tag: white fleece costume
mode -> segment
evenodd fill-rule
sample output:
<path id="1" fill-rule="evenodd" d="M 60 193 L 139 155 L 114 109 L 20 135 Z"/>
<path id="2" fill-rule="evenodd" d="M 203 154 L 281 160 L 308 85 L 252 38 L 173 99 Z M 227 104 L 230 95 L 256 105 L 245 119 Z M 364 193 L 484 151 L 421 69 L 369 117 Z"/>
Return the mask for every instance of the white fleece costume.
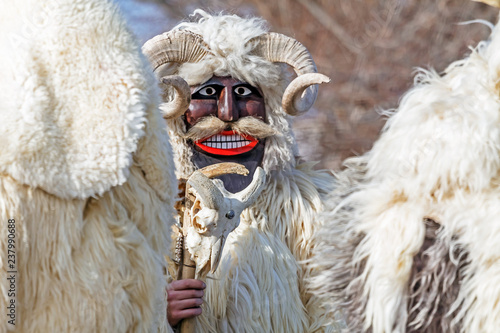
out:
<path id="1" fill-rule="evenodd" d="M 496 25 L 488 41 L 481 42 L 468 57 L 450 65 L 442 77 L 431 71 L 422 71 L 417 75 L 415 87 L 404 96 L 398 109 L 389 119 L 380 138 L 369 153 L 346 161 L 347 169 L 339 175 L 339 188 L 330 195 L 327 211 L 323 217 L 325 224 L 318 233 L 313 266 L 321 272 L 313 281 L 313 286 L 332 312 L 344 305 L 349 332 L 498 332 L 500 327 L 500 134 L 500 26 Z"/>
<path id="2" fill-rule="evenodd" d="M 164 255 L 170 245 L 168 231 L 173 218 L 172 197 L 177 189 L 167 134 L 157 107 L 157 93 L 155 81 L 147 62 L 112 4 L 98 0 L 20 0 L 0 3 L 0 272 L 0 306 L 5 312 L 11 299 L 15 299 L 15 326 L 6 321 L 12 319 L 3 315 L 0 325 L 0 333 L 12 328 L 17 332 L 140 332 L 172 331 L 166 322 L 165 282 L 163 277 Z M 15 265 L 7 261 L 8 219 L 15 219 Z M 17 271 L 15 281 L 15 298 L 10 297 L 6 271 Z"/>
<path id="3" fill-rule="evenodd" d="M 196 319 L 198 332 L 333 332 L 333 326 L 327 326 L 322 310 L 314 298 L 305 289 L 305 280 L 311 273 L 300 261 L 309 258 L 313 244 L 311 237 L 317 225 L 317 215 L 322 209 L 323 196 L 333 187 L 333 177 L 329 172 L 312 170 L 313 165 L 298 161 L 296 144 L 290 125 L 291 118 L 285 114 L 281 106 L 283 92 L 290 80 L 284 65 L 273 63 L 251 54 L 252 48 L 246 42 L 265 33 L 264 22 L 258 19 L 245 19 L 232 15 L 212 16 L 202 11 L 196 11 L 200 16 L 198 22 L 182 23 L 176 29 L 184 29 L 203 37 L 203 41 L 210 47 L 209 54 L 197 63 L 186 63 L 163 72 L 181 75 L 191 86 L 202 83 L 214 76 L 231 76 L 260 88 L 265 98 L 267 121 L 278 133 L 267 138 L 262 166 L 267 173 L 267 183 L 257 202 L 242 213 L 240 225 L 228 238 L 222 254 L 220 265 L 214 275 L 208 277 L 202 315 Z M 191 160 L 191 149 L 182 136 L 186 130 L 182 118 L 168 120 L 169 134 L 172 140 L 178 178 L 187 178 L 195 168 Z"/>

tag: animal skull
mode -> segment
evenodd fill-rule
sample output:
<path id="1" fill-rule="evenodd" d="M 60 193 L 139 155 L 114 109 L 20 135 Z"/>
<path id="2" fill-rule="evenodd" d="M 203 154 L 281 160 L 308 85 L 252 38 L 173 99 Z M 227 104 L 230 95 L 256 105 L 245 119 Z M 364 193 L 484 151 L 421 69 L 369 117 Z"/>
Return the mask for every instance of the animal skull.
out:
<path id="1" fill-rule="evenodd" d="M 195 171 L 188 180 L 190 187 L 188 191 L 196 198 L 188 213 L 191 218 L 191 222 L 184 230 L 186 247 L 196 265 L 195 278 L 204 277 L 209 271 L 214 272 L 218 266 L 224 244 L 229 234 L 239 225 L 241 212 L 253 203 L 262 190 L 266 177 L 264 170 L 259 167 L 254 174 L 251 184 L 243 190 L 235 194 L 227 191 L 220 180 L 212 180 L 200 171 Z"/>

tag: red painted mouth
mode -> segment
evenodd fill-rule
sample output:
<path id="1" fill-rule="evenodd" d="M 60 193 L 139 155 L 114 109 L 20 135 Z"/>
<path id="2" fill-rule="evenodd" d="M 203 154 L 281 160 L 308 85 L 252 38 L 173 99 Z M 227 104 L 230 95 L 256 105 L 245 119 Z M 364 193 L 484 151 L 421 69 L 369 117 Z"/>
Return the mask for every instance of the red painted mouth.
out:
<path id="1" fill-rule="evenodd" d="M 204 151 L 211 154 L 218 155 L 230 156 L 242 154 L 250 151 L 258 144 L 258 140 L 248 135 L 243 134 L 239 134 L 234 131 L 222 131 L 222 132 L 207 138 L 195 142 L 195 145 Z"/>

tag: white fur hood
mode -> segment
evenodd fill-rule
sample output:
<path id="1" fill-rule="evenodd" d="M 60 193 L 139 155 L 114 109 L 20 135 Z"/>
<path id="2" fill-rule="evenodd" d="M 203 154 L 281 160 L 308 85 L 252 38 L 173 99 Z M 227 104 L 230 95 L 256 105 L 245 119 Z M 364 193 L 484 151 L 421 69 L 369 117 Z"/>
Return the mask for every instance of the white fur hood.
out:
<path id="1" fill-rule="evenodd" d="M 20 183 L 40 188 L 47 192 L 66 199 L 77 198 L 99 195 L 126 180 L 132 160 L 131 154 L 136 150 L 138 141 L 142 136 L 146 120 L 145 111 L 151 103 L 149 94 L 154 87 L 153 80 L 146 82 L 148 77 L 145 62 L 115 9 L 112 17 L 104 17 L 102 9 L 104 2 L 95 0 L 56 0 L 43 1 L 23 0 L 19 1 L 2 1 L 0 5 L 0 72 L 2 76 L 0 83 L 0 172 L 7 174 Z"/>

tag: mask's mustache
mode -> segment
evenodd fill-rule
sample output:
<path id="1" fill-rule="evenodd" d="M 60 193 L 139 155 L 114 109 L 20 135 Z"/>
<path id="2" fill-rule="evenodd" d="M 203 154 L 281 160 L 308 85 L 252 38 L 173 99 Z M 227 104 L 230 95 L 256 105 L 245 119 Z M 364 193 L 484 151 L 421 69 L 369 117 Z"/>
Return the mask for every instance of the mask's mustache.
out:
<path id="1" fill-rule="evenodd" d="M 214 135 L 226 130 L 232 130 L 239 134 L 245 134 L 253 137 L 257 139 L 262 139 L 270 136 L 276 134 L 276 132 L 271 126 L 256 118 L 250 116 L 241 118 L 233 123 L 227 123 L 214 116 L 208 116 L 203 118 L 186 132 L 183 136 L 186 139 L 190 139 L 193 141 L 197 141 Z"/>

